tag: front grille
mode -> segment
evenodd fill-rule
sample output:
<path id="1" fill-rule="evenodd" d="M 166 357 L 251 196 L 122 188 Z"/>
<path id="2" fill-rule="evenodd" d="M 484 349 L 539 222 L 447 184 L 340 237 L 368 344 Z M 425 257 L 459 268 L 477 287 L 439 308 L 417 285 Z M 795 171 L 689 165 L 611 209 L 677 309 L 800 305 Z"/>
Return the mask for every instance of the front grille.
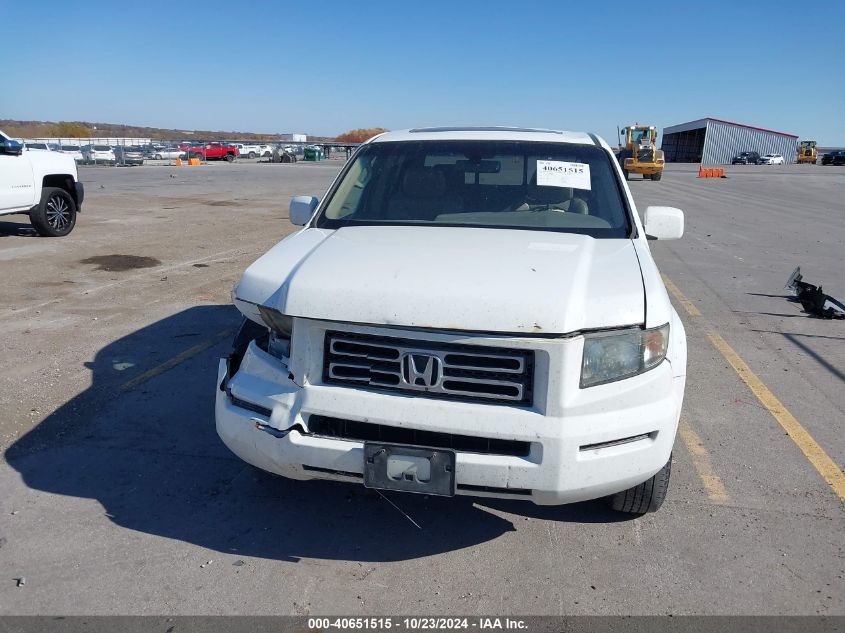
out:
<path id="1" fill-rule="evenodd" d="M 637 155 L 638 161 L 643 162 L 654 162 L 654 149 L 640 149 Z"/>
<path id="2" fill-rule="evenodd" d="M 527 406 L 532 404 L 533 390 L 533 352 L 529 351 L 473 346 L 329 331 L 325 338 L 323 380 L 327 383 L 410 393 L 420 396 Z"/>
<path id="3" fill-rule="evenodd" d="M 465 452 L 526 457 L 530 451 L 530 443 L 521 441 L 486 438 L 420 430 L 348 420 L 319 415 L 310 415 L 308 422 L 308 431 L 312 434 L 326 437 L 359 441 L 382 442 L 454 450 L 460 452 Z"/>

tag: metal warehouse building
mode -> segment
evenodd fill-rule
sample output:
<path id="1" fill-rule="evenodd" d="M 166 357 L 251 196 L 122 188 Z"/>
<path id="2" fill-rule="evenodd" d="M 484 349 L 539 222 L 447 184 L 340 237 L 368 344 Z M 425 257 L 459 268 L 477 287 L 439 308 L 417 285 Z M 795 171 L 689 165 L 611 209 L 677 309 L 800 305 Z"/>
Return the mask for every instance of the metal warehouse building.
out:
<path id="1" fill-rule="evenodd" d="M 714 164 L 723 164 L 730 163 L 733 157 L 744 151 L 756 151 L 761 155 L 772 153 L 782 154 L 786 163 L 796 163 L 798 136 L 737 123 L 711 118 L 706 118 L 664 128 L 663 133 L 662 148 L 667 162 L 680 162 Z"/>

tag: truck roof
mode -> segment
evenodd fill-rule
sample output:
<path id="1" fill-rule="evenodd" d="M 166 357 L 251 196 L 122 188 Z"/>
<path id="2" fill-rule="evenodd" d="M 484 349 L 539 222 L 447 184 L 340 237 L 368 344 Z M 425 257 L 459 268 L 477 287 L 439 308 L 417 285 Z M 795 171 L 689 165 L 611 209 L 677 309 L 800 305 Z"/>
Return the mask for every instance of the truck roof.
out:
<path id="1" fill-rule="evenodd" d="M 374 138 L 371 142 L 454 140 L 524 141 L 541 142 L 570 143 L 595 145 L 597 139 L 603 147 L 608 146 L 604 141 L 585 132 L 577 132 L 557 130 L 513 127 L 442 127 L 416 128 L 387 132 Z"/>

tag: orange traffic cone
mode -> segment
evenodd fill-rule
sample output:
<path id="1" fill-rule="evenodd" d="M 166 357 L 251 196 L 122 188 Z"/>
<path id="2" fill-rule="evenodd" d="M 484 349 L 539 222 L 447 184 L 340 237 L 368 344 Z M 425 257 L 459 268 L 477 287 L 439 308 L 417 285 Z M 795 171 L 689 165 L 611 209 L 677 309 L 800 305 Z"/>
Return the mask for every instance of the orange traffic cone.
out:
<path id="1" fill-rule="evenodd" d="M 699 168 L 698 177 L 701 178 L 705 177 L 705 173 L 703 168 L 701 164 L 700 163 Z"/>

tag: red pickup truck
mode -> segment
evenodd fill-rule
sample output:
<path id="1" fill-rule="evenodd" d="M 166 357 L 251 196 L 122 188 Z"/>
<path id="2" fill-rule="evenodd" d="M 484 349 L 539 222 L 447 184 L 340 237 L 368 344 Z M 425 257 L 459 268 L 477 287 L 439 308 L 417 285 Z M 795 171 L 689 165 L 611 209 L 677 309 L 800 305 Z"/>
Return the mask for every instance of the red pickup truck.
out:
<path id="1" fill-rule="evenodd" d="M 212 160 L 224 160 L 231 162 L 238 156 L 239 152 L 237 147 L 217 142 L 213 142 L 200 145 L 191 146 L 188 151 L 189 158 L 200 158 L 207 161 Z"/>

